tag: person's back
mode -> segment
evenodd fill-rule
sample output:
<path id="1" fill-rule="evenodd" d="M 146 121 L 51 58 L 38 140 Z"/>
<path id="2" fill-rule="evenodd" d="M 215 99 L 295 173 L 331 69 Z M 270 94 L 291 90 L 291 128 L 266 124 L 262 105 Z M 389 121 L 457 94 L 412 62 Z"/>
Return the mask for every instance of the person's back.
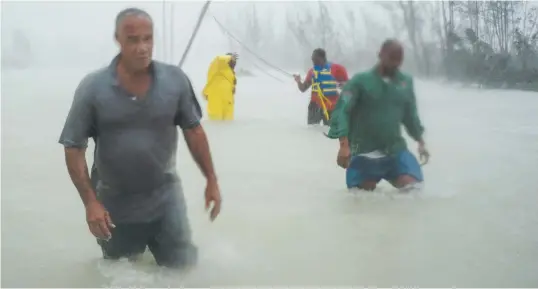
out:
<path id="1" fill-rule="evenodd" d="M 227 55 L 222 55 L 214 58 L 209 67 L 207 76 L 207 80 L 206 85 L 204 89 L 204 94 L 208 94 L 212 93 L 215 88 L 213 85 L 220 88 L 219 86 L 229 83 L 233 83 L 235 79 L 235 75 L 232 68 L 230 67 L 229 62 L 231 60 L 231 56 Z"/>
<path id="2" fill-rule="evenodd" d="M 217 56 L 212 62 L 208 70 L 207 82 L 204 88 L 203 94 L 208 102 L 207 106 L 208 116 L 211 120 L 232 120 L 234 115 L 234 96 L 236 81 L 236 76 L 230 64 L 234 59 L 232 55 L 224 55 L 222 56 Z"/>

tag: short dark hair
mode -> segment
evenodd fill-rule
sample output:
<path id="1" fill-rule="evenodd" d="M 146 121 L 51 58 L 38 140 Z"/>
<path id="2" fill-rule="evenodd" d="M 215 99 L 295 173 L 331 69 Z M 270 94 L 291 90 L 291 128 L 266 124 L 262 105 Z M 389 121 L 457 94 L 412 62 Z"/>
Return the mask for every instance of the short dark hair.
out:
<path id="1" fill-rule="evenodd" d="M 393 45 L 400 45 L 400 42 L 398 40 L 391 38 L 389 38 L 384 41 L 381 46 L 381 50 L 384 50 L 388 48 Z"/>
<path id="2" fill-rule="evenodd" d="M 313 51 L 313 53 L 314 55 L 319 56 L 319 57 L 324 59 L 324 60 L 328 59 L 326 57 L 326 52 L 325 50 L 321 48 L 318 48 Z"/>
<path id="3" fill-rule="evenodd" d="M 148 18 L 153 24 L 153 21 L 150 15 L 145 11 L 141 9 L 133 7 L 129 8 L 124 9 L 117 14 L 115 21 L 115 28 L 114 33 L 117 34 L 120 26 L 124 19 L 129 16 L 139 16 Z"/>

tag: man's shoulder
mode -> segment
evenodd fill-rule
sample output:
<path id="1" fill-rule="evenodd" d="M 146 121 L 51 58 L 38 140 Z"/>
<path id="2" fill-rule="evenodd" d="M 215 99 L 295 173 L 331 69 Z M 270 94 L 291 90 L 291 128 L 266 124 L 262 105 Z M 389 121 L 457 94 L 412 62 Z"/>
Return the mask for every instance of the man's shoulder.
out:
<path id="1" fill-rule="evenodd" d="M 331 68 L 339 70 L 346 70 L 345 66 L 341 64 L 337 63 L 332 63 L 331 66 Z"/>
<path id="2" fill-rule="evenodd" d="M 406 81 L 411 81 L 413 80 L 413 76 L 411 74 L 401 71 L 399 71 L 398 74 L 399 78 Z"/>
<path id="3" fill-rule="evenodd" d="M 181 96 L 190 96 L 194 93 L 193 90 L 193 85 L 190 79 L 186 73 L 178 66 L 157 61 L 153 61 L 154 69 L 158 69 L 159 80 L 161 80 L 160 85 L 163 85 L 177 93 L 176 95 Z"/>
<path id="4" fill-rule="evenodd" d="M 161 85 L 172 86 L 177 89 L 181 91 L 185 91 L 185 89 L 190 89 L 191 85 L 192 85 L 188 76 L 179 66 L 165 63 L 157 61 L 153 61 L 154 68 L 158 70 L 158 77 L 161 81 Z"/>
<path id="5" fill-rule="evenodd" d="M 92 71 L 86 74 L 81 80 L 78 86 L 77 90 L 82 91 L 92 91 L 97 88 L 102 86 L 102 85 L 110 80 L 110 75 L 108 67 L 103 67 Z"/>
<path id="6" fill-rule="evenodd" d="M 186 77 L 186 75 L 182 69 L 179 66 L 165 63 L 163 62 L 157 61 L 153 61 L 152 65 L 153 64 L 154 68 L 161 72 L 162 77 L 173 77 L 176 81 L 178 77 Z"/>
<path id="7" fill-rule="evenodd" d="M 110 73 L 109 69 L 110 68 L 105 66 L 91 71 L 84 76 L 82 80 L 87 82 L 96 83 L 101 82 L 105 80 L 109 77 Z"/>
<path id="8" fill-rule="evenodd" d="M 354 74 L 352 78 L 349 80 L 354 81 L 365 81 L 371 79 L 374 75 L 374 73 L 370 70 L 366 71 L 360 72 Z"/>
<path id="9" fill-rule="evenodd" d="M 354 74 L 346 83 L 346 87 L 356 89 L 358 89 L 372 82 L 374 74 L 370 71 L 362 71 L 364 72 L 359 72 Z"/>

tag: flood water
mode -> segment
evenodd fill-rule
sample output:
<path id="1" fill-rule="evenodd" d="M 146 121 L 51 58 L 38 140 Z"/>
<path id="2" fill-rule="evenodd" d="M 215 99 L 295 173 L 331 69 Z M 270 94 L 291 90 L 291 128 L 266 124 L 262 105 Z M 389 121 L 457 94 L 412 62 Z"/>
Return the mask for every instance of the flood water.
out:
<path id="1" fill-rule="evenodd" d="M 182 141 L 178 158 L 178 168 L 183 181 L 194 237 L 200 248 L 200 263 L 193 271 L 185 273 L 157 268 L 149 254 L 139 263 L 102 261 L 99 248 L 87 229 L 83 206 L 65 168 L 63 150 L 57 142 L 76 85 L 88 69 L 63 70 L 2 71 L 2 200 L 2 287 L 83 287 L 126 286 L 155 287 L 247 285 L 396 286 L 445 287 L 538 287 L 538 93 L 476 89 L 416 80 L 419 108 L 427 130 L 426 138 L 433 157 L 425 169 L 426 184 L 423 192 L 410 196 L 397 195 L 387 183 L 381 183 L 379 193 L 348 192 L 345 188 L 344 171 L 335 165 L 338 142 L 324 138 L 319 130 L 305 126 L 308 95 L 299 93 L 292 79 L 284 84 L 262 76 L 239 78 L 236 98 L 237 120 L 226 124 L 205 123 L 224 200 L 222 214 L 215 223 L 210 223 L 203 207 L 204 181 Z M 203 88 L 205 72 L 188 72 L 199 92 Z M 415 143 L 409 142 L 410 148 L 415 151 Z"/>

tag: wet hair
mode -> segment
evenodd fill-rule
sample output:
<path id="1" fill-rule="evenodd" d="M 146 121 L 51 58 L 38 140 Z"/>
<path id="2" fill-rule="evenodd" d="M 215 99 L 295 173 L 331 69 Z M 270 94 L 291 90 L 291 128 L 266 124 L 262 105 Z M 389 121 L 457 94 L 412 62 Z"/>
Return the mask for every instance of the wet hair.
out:
<path id="1" fill-rule="evenodd" d="M 384 41 L 381 46 L 381 51 L 383 51 L 392 46 L 393 45 L 400 45 L 400 42 L 398 40 L 390 38 Z"/>
<path id="2" fill-rule="evenodd" d="M 126 18 L 130 16 L 134 16 L 143 17 L 149 19 L 153 24 L 153 21 L 150 15 L 145 11 L 141 9 L 132 7 L 133 8 L 128 8 L 124 9 L 117 14 L 115 21 L 115 28 L 114 32 L 116 36 L 118 32 L 122 23 L 125 19 Z"/>
<path id="3" fill-rule="evenodd" d="M 325 50 L 321 48 L 318 48 L 313 51 L 313 54 L 325 60 L 327 59 L 326 56 L 326 52 Z"/>

